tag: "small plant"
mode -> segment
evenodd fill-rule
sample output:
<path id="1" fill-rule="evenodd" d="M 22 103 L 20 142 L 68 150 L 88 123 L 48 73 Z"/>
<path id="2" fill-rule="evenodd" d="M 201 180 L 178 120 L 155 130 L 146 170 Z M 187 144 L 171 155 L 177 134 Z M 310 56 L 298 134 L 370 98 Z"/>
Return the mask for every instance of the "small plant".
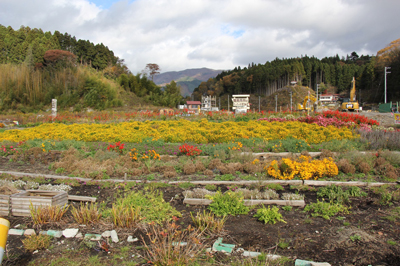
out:
<path id="1" fill-rule="evenodd" d="M 352 197 L 366 197 L 368 194 L 366 192 L 362 191 L 362 189 L 358 187 L 350 187 L 346 192 Z"/>
<path id="2" fill-rule="evenodd" d="M 190 182 L 181 182 L 183 183 L 179 183 L 178 186 L 179 187 L 183 189 L 188 189 L 196 186 L 196 185 Z"/>
<path id="3" fill-rule="evenodd" d="M 196 147 L 188 144 L 184 144 L 180 146 L 179 147 L 179 151 L 183 154 L 188 155 L 186 156 L 191 156 L 200 155 L 202 151 Z"/>
<path id="4" fill-rule="evenodd" d="M 217 175 L 215 178 L 215 180 L 220 181 L 231 181 L 236 179 L 236 177 L 234 175 L 230 174 L 226 174 L 222 175 Z"/>
<path id="5" fill-rule="evenodd" d="M 223 229 L 223 227 L 226 221 L 226 217 L 225 216 L 221 219 L 217 219 L 211 212 L 207 212 L 203 209 L 203 213 L 199 212 L 194 217 L 192 212 L 191 214 L 191 218 L 196 228 L 198 228 L 200 232 L 203 232 L 208 235 L 216 235 L 220 233 Z"/>
<path id="6" fill-rule="evenodd" d="M 287 241 L 286 243 L 284 239 L 279 239 L 279 244 L 278 242 L 277 246 L 282 249 L 287 249 L 289 247 L 289 243 Z"/>
<path id="7" fill-rule="evenodd" d="M 66 204 L 63 206 L 58 205 L 50 206 L 43 206 L 41 205 L 35 208 L 31 202 L 30 204 L 30 213 L 33 221 L 35 225 L 42 225 L 51 222 L 57 222 L 61 220 L 63 216 L 67 211 L 69 207 L 70 206 Z"/>
<path id="8" fill-rule="evenodd" d="M 354 235 L 349 237 L 351 241 L 355 242 L 359 242 L 361 240 L 361 236 L 357 235 Z"/>
<path id="9" fill-rule="evenodd" d="M 243 196 L 239 193 L 228 191 L 226 193 L 222 193 L 218 191 L 213 195 L 206 195 L 206 198 L 213 200 L 208 207 L 212 212 L 218 216 L 235 215 L 243 214 L 247 214 L 249 210 L 244 204 Z"/>
<path id="10" fill-rule="evenodd" d="M 206 189 L 210 191 L 216 191 L 217 190 L 217 186 L 213 184 L 208 184 L 205 186 L 205 190 Z"/>
<path id="11" fill-rule="evenodd" d="M 200 232 L 189 225 L 189 227 L 185 229 L 180 229 L 178 225 L 177 226 L 175 221 L 166 223 L 162 226 L 153 224 L 147 229 L 146 229 L 151 245 L 146 243 L 142 237 L 142 241 L 146 249 L 146 258 L 152 265 L 191 265 L 192 262 L 196 260 L 203 250 L 203 246 L 200 241 Z M 184 241 L 186 245 L 181 245 Z"/>
<path id="12" fill-rule="evenodd" d="M 349 194 L 344 191 L 343 190 L 340 186 L 333 185 L 329 185 L 331 186 L 322 187 L 318 189 L 317 194 L 318 197 L 325 198 L 332 202 L 344 203 L 348 203 L 350 201 L 349 198 Z"/>
<path id="13" fill-rule="evenodd" d="M 271 184 L 266 184 L 265 186 L 266 188 L 278 191 L 280 191 L 284 190 L 284 187 L 282 185 L 275 183 L 269 183 Z"/>
<path id="14" fill-rule="evenodd" d="M 392 240 L 388 240 L 387 243 L 388 244 L 393 246 L 397 245 L 397 242 Z"/>
<path id="15" fill-rule="evenodd" d="M 33 235 L 29 236 L 22 240 L 23 245 L 25 249 L 29 252 L 32 252 L 36 250 L 47 249 L 50 245 L 51 241 L 51 237 L 47 235 L 44 235 L 40 234 L 38 235 Z"/>
<path id="16" fill-rule="evenodd" d="M 258 218 L 258 220 L 264 222 L 265 224 L 269 223 L 272 224 L 276 224 L 278 221 L 286 223 L 287 222 L 282 219 L 282 215 L 279 212 L 279 208 L 275 206 L 274 205 L 271 209 L 269 205 L 266 209 L 264 205 L 263 208 L 258 209 L 256 214 L 252 217 Z"/>
<path id="17" fill-rule="evenodd" d="M 349 226 L 350 224 L 350 222 L 344 221 L 343 224 L 345 226 Z"/>
<path id="18" fill-rule="evenodd" d="M 293 207 L 288 205 L 284 206 L 282 206 L 282 210 L 287 211 L 291 211 Z"/>
<path id="19" fill-rule="evenodd" d="M 61 174 L 65 172 L 65 169 L 63 168 L 58 168 L 54 171 L 58 174 Z"/>
<path id="20" fill-rule="evenodd" d="M 139 222 L 143 219 L 140 215 L 140 207 L 139 207 L 135 209 L 134 207 L 130 206 L 131 207 L 126 207 L 120 204 L 121 205 L 113 205 L 111 215 L 113 222 L 116 227 L 128 228 L 132 228 L 136 227 Z"/>
<path id="21" fill-rule="evenodd" d="M 82 224 L 88 225 L 90 224 L 99 222 L 102 215 L 100 211 L 98 210 L 97 205 L 92 202 L 89 204 L 85 204 L 81 203 L 80 207 L 76 209 L 73 205 L 72 208 L 71 212 L 74 218 L 77 223 Z"/>
<path id="22" fill-rule="evenodd" d="M 332 217 L 339 213 L 349 214 L 349 208 L 345 206 L 340 203 L 330 203 L 323 201 L 321 201 L 317 200 L 317 203 L 312 203 L 306 206 L 304 209 L 305 212 L 311 211 L 314 213 L 310 214 L 314 217 L 318 217 L 319 216 L 323 218 L 329 220 L 331 216 Z"/>

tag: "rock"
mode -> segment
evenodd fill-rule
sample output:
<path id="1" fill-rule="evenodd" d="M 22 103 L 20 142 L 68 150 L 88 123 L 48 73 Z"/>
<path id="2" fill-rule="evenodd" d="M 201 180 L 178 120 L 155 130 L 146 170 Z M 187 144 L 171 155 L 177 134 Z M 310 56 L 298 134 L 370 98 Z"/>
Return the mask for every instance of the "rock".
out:
<path id="1" fill-rule="evenodd" d="M 111 238 L 114 243 L 118 243 L 119 241 L 117 233 L 115 230 L 112 230 L 111 233 Z"/>
<path id="2" fill-rule="evenodd" d="M 40 231 L 39 234 L 42 235 L 47 235 L 47 231 Z"/>
<path id="3" fill-rule="evenodd" d="M 26 231 L 25 229 L 24 235 L 27 236 L 32 235 L 36 235 L 36 233 L 34 229 L 27 229 Z"/>
<path id="4" fill-rule="evenodd" d="M 331 266 L 331 264 L 324 262 L 311 262 L 311 266 Z"/>
<path id="5" fill-rule="evenodd" d="M 63 236 L 63 232 L 62 231 L 54 230 L 48 230 L 47 233 L 47 235 L 52 236 L 56 238 L 59 238 Z"/>
<path id="6" fill-rule="evenodd" d="M 66 229 L 62 232 L 64 237 L 69 238 L 75 237 L 77 234 L 79 230 L 79 229 L 72 228 L 70 229 Z"/>
<path id="7" fill-rule="evenodd" d="M 101 234 L 101 235 L 103 238 L 107 238 L 111 237 L 111 231 L 106 231 Z"/>
<path id="8" fill-rule="evenodd" d="M 137 242 L 138 240 L 138 238 L 133 238 L 132 236 L 128 236 L 127 241 L 127 242 L 131 242 L 129 243 L 133 242 Z"/>
<path id="9" fill-rule="evenodd" d="M 74 237 L 77 238 L 83 238 L 82 232 L 81 234 L 80 232 Z"/>
<path id="10" fill-rule="evenodd" d="M 8 234 L 9 235 L 17 235 L 22 236 L 24 234 L 24 230 L 20 229 L 9 229 Z"/>

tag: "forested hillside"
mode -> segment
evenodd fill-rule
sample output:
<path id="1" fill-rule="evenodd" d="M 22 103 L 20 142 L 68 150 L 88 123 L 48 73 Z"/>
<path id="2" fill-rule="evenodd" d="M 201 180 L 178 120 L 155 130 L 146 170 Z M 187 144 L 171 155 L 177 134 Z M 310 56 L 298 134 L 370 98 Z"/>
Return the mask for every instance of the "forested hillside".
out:
<path id="1" fill-rule="evenodd" d="M 182 99 L 179 93 L 179 88 L 174 84 L 169 85 L 164 91 L 144 74 L 133 75 L 124 64 L 123 60 L 115 56 L 113 52 L 103 44 L 94 44 L 87 40 L 78 40 L 67 33 L 53 32 L 44 32 L 40 29 L 33 29 L 23 26 L 18 30 L 0 25 L 0 110 L 18 110 L 24 112 L 44 109 L 51 103 L 51 99 L 57 99 L 59 108 L 74 107 L 75 111 L 85 107 L 100 109 L 125 105 L 133 106 L 144 102 L 150 104 L 169 106 L 176 106 Z"/>
<path id="2" fill-rule="evenodd" d="M 338 55 L 321 59 L 313 57 L 303 56 L 297 58 L 283 59 L 276 58 L 275 60 L 261 64 L 256 65 L 253 63 L 242 69 L 238 67 L 230 71 L 224 71 L 214 78 L 202 83 L 194 92 L 195 99 L 200 99 L 201 95 L 208 94 L 214 95 L 231 94 L 238 94 L 242 93 L 268 96 L 282 88 L 290 86 L 292 81 L 296 81 L 298 85 L 309 87 L 315 90 L 317 83 L 322 91 L 329 88 L 338 93 L 348 93 L 353 75 L 356 79 L 356 87 L 359 93 L 358 94 L 362 93 L 363 101 L 379 102 L 383 100 L 384 86 L 384 66 L 391 67 L 391 73 L 387 77 L 387 91 L 389 100 L 400 100 L 400 92 L 397 88 L 397 84 L 400 84 L 400 62 L 399 39 L 393 42 L 383 49 L 378 52 L 377 56 L 359 55 L 355 52 L 341 58 Z"/>

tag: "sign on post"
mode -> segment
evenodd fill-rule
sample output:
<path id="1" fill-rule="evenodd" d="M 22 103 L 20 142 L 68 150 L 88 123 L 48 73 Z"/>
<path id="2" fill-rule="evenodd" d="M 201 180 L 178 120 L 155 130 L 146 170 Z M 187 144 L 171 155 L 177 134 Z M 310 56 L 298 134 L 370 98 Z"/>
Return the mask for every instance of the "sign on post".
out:
<path id="1" fill-rule="evenodd" d="M 400 124 L 400 113 L 394 113 L 394 121 L 395 119 L 394 123 L 396 124 Z"/>
<path id="2" fill-rule="evenodd" d="M 57 99 L 52 99 L 52 110 L 51 108 L 52 112 L 52 114 L 53 120 L 57 115 Z"/>

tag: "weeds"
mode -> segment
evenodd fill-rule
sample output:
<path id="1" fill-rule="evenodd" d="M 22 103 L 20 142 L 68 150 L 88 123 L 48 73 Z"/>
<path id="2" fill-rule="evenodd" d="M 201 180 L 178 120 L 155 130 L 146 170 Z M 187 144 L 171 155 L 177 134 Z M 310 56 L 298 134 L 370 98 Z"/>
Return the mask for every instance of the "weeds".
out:
<path id="1" fill-rule="evenodd" d="M 275 224 L 278 222 L 282 222 L 286 223 L 287 222 L 282 219 L 282 214 L 279 213 L 279 208 L 275 206 L 274 205 L 271 209 L 269 205 L 266 209 L 264 205 L 263 208 L 261 208 L 257 209 L 257 213 L 252 217 L 258 218 L 258 220 L 264 222 L 265 224 L 269 223 L 270 224 Z"/>
<path id="2" fill-rule="evenodd" d="M 46 235 L 38 234 L 40 235 L 33 235 L 29 236 L 22 240 L 23 245 L 25 249 L 29 252 L 32 252 L 36 250 L 47 249 L 50 245 L 51 241 L 51 237 Z"/>
<path id="3" fill-rule="evenodd" d="M 183 189 L 186 189 L 191 188 L 196 186 L 196 185 L 190 182 L 181 182 L 183 183 L 179 183 L 178 186 L 179 187 Z"/>
<path id="4" fill-rule="evenodd" d="M 229 191 L 225 193 L 220 193 L 222 192 L 218 191 L 213 195 L 206 195 L 206 198 L 213 200 L 208 207 L 212 212 L 218 216 L 235 215 L 244 214 L 248 214 L 249 208 L 245 206 L 242 194 Z"/>
<path id="5" fill-rule="evenodd" d="M 96 223 L 100 221 L 102 215 L 100 211 L 98 210 L 97 205 L 92 202 L 89 204 L 85 204 L 81 203 L 79 208 L 76 209 L 73 205 L 71 212 L 74 218 L 77 223 L 82 224 L 88 225 L 94 223 Z"/>
<path id="6" fill-rule="evenodd" d="M 223 229 L 224 225 L 226 221 L 226 217 L 225 216 L 221 219 L 217 219 L 213 214 L 204 210 L 203 209 L 203 213 L 199 212 L 194 217 L 192 212 L 191 214 L 191 218 L 196 228 L 201 232 L 203 232 L 208 235 L 218 235 Z"/>
<path id="7" fill-rule="evenodd" d="M 42 225 L 51 222 L 57 222 L 61 220 L 63 216 L 67 211 L 69 207 L 70 206 L 66 204 L 63 206 L 58 205 L 50 206 L 45 206 L 41 205 L 37 207 L 33 206 L 32 202 L 31 202 L 29 207 L 31 216 L 33 221 L 35 225 Z"/>
<path id="8" fill-rule="evenodd" d="M 314 213 L 310 214 L 314 217 L 318 217 L 318 216 L 328 220 L 332 217 L 339 213 L 348 214 L 349 212 L 349 207 L 344 206 L 340 203 L 330 203 L 322 201 L 317 200 L 317 203 L 312 203 L 306 206 L 304 209 L 305 212 L 311 211 Z"/>
<path id="9" fill-rule="evenodd" d="M 146 249 L 146 259 L 154 265 L 158 265 L 183 266 L 188 265 L 195 261 L 201 253 L 203 249 L 200 238 L 201 233 L 190 226 L 186 229 L 182 229 L 174 222 L 166 222 L 163 226 L 152 224 L 148 230 L 147 228 L 147 235 L 150 241 L 151 245 L 146 243 L 142 237 L 142 241 Z M 184 242 L 186 243 L 184 245 L 180 244 Z"/>
<path id="10" fill-rule="evenodd" d="M 139 222 L 144 219 L 140 216 L 140 207 L 135 208 L 131 206 L 130 207 L 126 207 L 122 205 L 113 205 L 111 215 L 113 222 L 116 227 L 128 228 L 132 228 L 136 227 Z"/>

